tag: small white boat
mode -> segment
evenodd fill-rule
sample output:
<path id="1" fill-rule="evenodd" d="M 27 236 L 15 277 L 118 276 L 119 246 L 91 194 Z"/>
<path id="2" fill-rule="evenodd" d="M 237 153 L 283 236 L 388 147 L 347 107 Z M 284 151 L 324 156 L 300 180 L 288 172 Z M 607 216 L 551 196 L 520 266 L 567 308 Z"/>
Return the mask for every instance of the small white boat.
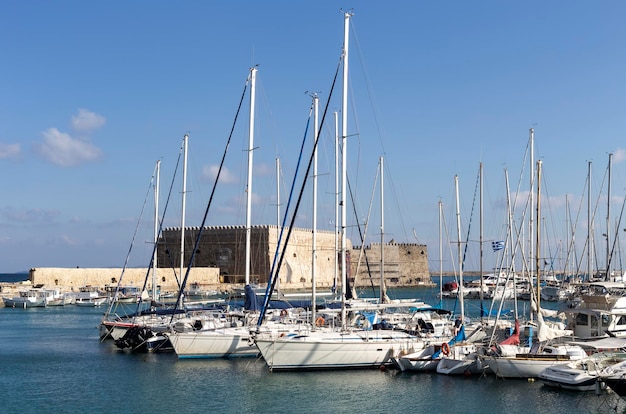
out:
<path id="1" fill-rule="evenodd" d="M 441 359 L 441 345 L 431 345 L 417 352 L 401 355 L 392 359 L 397 368 L 403 371 L 436 371 L 438 365 Z"/>
<path id="2" fill-rule="evenodd" d="M 442 351 L 443 355 L 436 367 L 436 373 L 448 375 L 458 375 L 481 374 L 483 370 L 482 360 L 478 357 L 481 355 L 481 345 L 474 343 L 463 342 L 456 343 Z"/>
<path id="3" fill-rule="evenodd" d="M 497 376 L 503 378 L 537 378 L 542 371 L 549 367 L 566 364 L 571 361 L 585 358 L 587 355 L 584 349 L 577 345 L 562 344 L 558 345 L 547 345 L 542 347 L 540 352 L 522 352 L 523 347 L 520 347 L 520 353 L 515 353 L 510 356 L 490 356 L 485 358 L 491 371 Z"/>
<path id="4" fill-rule="evenodd" d="M 601 371 L 611 365 L 624 361 L 626 358 L 626 354 L 604 353 L 599 354 L 595 354 L 590 357 L 564 364 L 551 366 L 543 370 L 538 377 L 545 385 L 575 391 L 598 391 L 607 387 L 600 378 Z"/>
<path id="5" fill-rule="evenodd" d="M 108 298 L 104 297 L 91 297 L 89 298 L 77 298 L 75 302 L 76 307 L 77 306 L 84 307 L 97 307 L 102 305 L 106 303 Z"/>
<path id="6" fill-rule="evenodd" d="M 71 304 L 74 302 L 74 297 L 64 293 L 59 289 L 46 289 L 46 306 L 63 306 Z"/>
<path id="7" fill-rule="evenodd" d="M 626 345 L 626 339 L 622 338 L 603 338 L 598 340 L 592 341 L 574 342 L 573 344 L 578 345 L 586 349 L 587 353 L 593 352 L 589 357 L 569 362 L 569 363 L 551 366 L 545 369 L 539 374 L 539 378 L 545 385 L 553 387 L 577 391 L 599 391 L 606 388 L 606 384 L 600 378 L 601 374 L 609 367 L 624 361 L 626 361 L 626 353 L 623 352 Z"/>
<path id="8" fill-rule="evenodd" d="M 47 302 L 46 297 L 46 293 L 43 289 L 39 288 L 33 288 L 23 291 L 19 291 L 19 296 L 11 298 L 3 298 L 4 303 L 5 307 L 22 308 L 41 307 L 45 307 Z"/>

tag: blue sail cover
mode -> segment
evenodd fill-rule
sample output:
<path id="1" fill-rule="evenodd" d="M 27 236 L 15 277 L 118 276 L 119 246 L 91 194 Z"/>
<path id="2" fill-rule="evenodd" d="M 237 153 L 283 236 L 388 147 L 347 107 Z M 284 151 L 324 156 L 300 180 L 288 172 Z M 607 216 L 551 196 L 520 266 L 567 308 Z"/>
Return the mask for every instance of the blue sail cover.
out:
<path id="1" fill-rule="evenodd" d="M 251 285 L 246 285 L 244 289 L 245 295 L 244 309 L 249 310 L 256 311 L 261 309 L 261 305 L 258 298 Z"/>
<path id="2" fill-rule="evenodd" d="M 457 333 L 448 343 L 450 346 L 456 343 L 465 341 L 466 337 L 464 325 L 461 325 Z M 442 350 L 437 350 L 431 357 L 431 359 L 435 359 L 440 357 L 441 351 Z"/>

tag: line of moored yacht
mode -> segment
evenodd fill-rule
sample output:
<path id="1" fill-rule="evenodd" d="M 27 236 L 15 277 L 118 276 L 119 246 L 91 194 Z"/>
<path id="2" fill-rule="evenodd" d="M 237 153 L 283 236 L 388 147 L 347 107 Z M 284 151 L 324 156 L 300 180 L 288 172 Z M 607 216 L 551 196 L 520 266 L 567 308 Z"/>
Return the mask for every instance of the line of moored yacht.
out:
<path id="1" fill-rule="evenodd" d="M 261 322 L 254 292 L 248 294 L 245 307 L 233 306 L 233 302 L 217 302 L 209 307 L 184 307 L 174 312 L 152 307 L 125 317 L 116 309 L 100 325 L 102 339 L 111 338 L 121 350 L 155 352 L 175 352 L 179 358 L 217 358 L 262 357 L 270 370 L 295 370 L 392 367 L 405 371 L 433 371 L 449 375 L 480 375 L 491 374 L 504 378 L 538 378 L 548 385 L 573 390 L 602 392 L 608 385 L 621 395 L 626 391 L 626 297 L 615 294 L 610 283 L 586 284 L 575 302 L 567 302 L 559 312 L 543 309 L 532 299 L 533 311 L 528 320 L 484 317 L 474 321 L 460 317 L 417 300 L 398 300 L 385 303 L 361 299 L 318 302 L 315 313 L 311 313 L 309 305 L 294 306 L 283 300 L 270 301 L 270 308 Z"/>

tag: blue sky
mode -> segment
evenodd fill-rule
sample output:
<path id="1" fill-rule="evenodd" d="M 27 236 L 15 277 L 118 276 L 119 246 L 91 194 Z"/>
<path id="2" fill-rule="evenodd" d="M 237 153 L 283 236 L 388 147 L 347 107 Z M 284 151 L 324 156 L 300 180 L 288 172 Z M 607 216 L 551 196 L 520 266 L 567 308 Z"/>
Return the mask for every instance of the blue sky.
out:
<path id="1" fill-rule="evenodd" d="M 484 240 L 502 239 L 505 225 L 505 167 L 508 172 L 512 192 L 522 199 L 529 178 L 525 157 L 529 128 L 535 128 L 535 158 L 543 160 L 545 238 L 552 257 L 565 239 L 565 198 L 576 222 L 577 242 L 586 237 L 586 180 L 588 162 L 592 162 L 592 201 L 597 205 L 595 232 L 606 233 L 606 173 L 609 153 L 613 153 L 611 220 L 615 226 L 626 188 L 624 184 L 626 67 L 623 50 L 625 5 L 619 1 L 435 2 L 291 2 L 134 1 L 130 2 L 34 1 L 3 3 L 0 7 L 0 189 L 0 272 L 14 272 L 36 267 L 122 267 L 139 222 L 129 265 L 148 265 L 152 232 L 152 202 L 149 198 L 142 222 L 138 221 L 156 161 L 161 159 L 161 205 L 170 186 L 183 135 L 190 134 L 186 224 L 200 225 L 213 182 L 213 170 L 220 160 L 250 67 L 258 65 L 253 190 L 253 225 L 276 223 L 275 158 L 282 163 L 281 205 L 290 186 L 311 105 L 311 92 L 318 92 L 323 110 L 340 56 L 343 39 L 343 9 L 355 12 L 351 23 L 348 169 L 360 219 L 369 218 L 368 241 L 380 240 L 378 195 L 371 202 L 379 156 L 385 156 L 385 240 L 428 244 L 432 269 L 439 268 L 438 201 L 442 200 L 449 232 L 455 240 L 454 175 L 459 177 L 464 235 L 471 221 L 471 240 L 477 240 L 478 214 L 471 209 L 479 163 L 484 162 Z M 226 171 L 209 214 L 208 225 L 244 225 L 248 101 L 246 99 L 227 158 Z M 334 210 L 333 111 L 340 110 L 340 84 L 331 99 L 320 142 L 318 220 L 320 229 L 332 229 Z M 164 221 L 167 226 L 180 225 L 180 183 L 176 182 Z M 310 228 L 311 196 L 304 201 L 297 224 Z M 484 266 L 491 267 L 497 256 L 487 250 Z M 450 253 L 445 253 L 445 268 L 452 268 Z M 353 227 L 349 237 L 359 245 Z M 475 260 L 466 267 L 477 268 Z"/>

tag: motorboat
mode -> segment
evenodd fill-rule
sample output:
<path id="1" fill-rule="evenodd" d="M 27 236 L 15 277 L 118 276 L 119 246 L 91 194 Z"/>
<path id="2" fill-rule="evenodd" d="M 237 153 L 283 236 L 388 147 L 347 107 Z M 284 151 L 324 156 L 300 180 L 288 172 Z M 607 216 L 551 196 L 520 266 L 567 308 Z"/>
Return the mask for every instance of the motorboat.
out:
<path id="1" fill-rule="evenodd" d="M 545 385 L 552 387 L 576 391 L 599 391 L 607 387 L 600 377 L 603 370 L 610 366 L 626 360 L 626 353 L 601 352 L 582 359 L 563 364 L 555 365 L 548 367 L 541 372 L 538 377 Z"/>

